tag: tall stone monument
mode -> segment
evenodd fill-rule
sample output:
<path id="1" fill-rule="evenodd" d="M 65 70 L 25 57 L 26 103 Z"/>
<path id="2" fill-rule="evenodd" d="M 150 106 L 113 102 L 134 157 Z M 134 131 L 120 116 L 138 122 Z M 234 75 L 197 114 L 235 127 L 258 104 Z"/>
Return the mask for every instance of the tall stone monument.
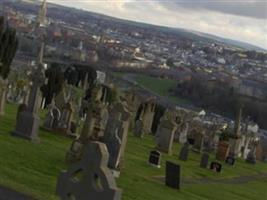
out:
<path id="1" fill-rule="evenodd" d="M 31 77 L 32 83 L 29 98 L 27 105 L 27 109 L 19 114 L 16 124 L 15 130 L 11 133 L 15 136 L 17 136 L 37 142 L 39 140 L 38 137 L 38 133 L 40 121 L 40 119 L 38 115 L 38 109 L 40 106 L 40 102 L 38 101 L 38 97 L 40 92 L 39 87 L 44 84 L 45 79 L 43 69 L 44 71 L 44 66 L 42 60 L 43 58 L 44 44 L 43 42 L 41 49 L 37 68 L 34 71 Z"/>

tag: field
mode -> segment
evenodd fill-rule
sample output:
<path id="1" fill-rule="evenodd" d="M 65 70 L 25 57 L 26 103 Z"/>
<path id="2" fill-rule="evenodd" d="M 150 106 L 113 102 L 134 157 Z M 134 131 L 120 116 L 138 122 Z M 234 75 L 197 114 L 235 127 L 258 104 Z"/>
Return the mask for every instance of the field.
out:
<path id="1" fill-rule="evenodd" d="M 200 155 L 192 152 L 189 161 L 185 162 L 178 160 L 178 153 L 181 146 L 175 143 L 172 157 L 163 153 L 162 166 L 161 170 L 149 166 L 147 162 L 149 151 L 152 150 L 155 144 L 152 136 L 147 136 L 143 139 L 136 138 L 129 134 L 125 158 L 125 164 L 120 177 L 117 181 L 119 187 L 123 189 L 123 200 L 225 200 L 250 200 L 267 199 L 267 192 L 266 188 L 267 180 L 267 164 L 261 163 L 254 165 L 248 164 L 239 159 L 234 167 L 228 166 L 224 164 L 222 173 L 218 174 L 209 170 L 200 168 L 199 163 Z M 40 130 L 41 144 L 33 144 L 28 141 L 11 136 L 10 132 L 14 129 L 16 112 L 16 105 L 7 105 L 5 117 L 0 118 L 0 185 L 3 185 L 41 200 L 53 200 L 57 199 L 55 192 L 57 178 L 61 170 L 68 168 L 64 161 L 66 152 L 70 145 L 71 140 L 62 136 Z M 182 187 L 180 191 L 171 189 L 164 186 L 164 164 L 166 160 L 170 160 L 182 166 Z"/>
<path id="2" fill-rule="evenodd" d="M 115 73 L 112 74 L 116 77 L 128 79 L 130 76 L 130 79 L 132 79 L 142 88 L 162 97 L 166 98 L 172 102 L 173 103 L 180 105 L 185 105 L 190 104 L 190 101 L 185 99 L 174 96 L 170 94 L 170 89 L 172 89 L 176 87 L 177 83 L 177 81 L 173 80 L 164 79 L 153 77 L 147 75 L 135 74 Z"/>

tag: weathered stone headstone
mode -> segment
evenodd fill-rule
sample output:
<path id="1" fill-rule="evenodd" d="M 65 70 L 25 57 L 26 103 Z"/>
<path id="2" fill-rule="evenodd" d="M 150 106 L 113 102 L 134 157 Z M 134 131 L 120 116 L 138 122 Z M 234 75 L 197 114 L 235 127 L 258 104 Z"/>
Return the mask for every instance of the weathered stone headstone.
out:
<path id="1" fill-rule="evenodd" d="M 201 158 L 200 165 L 201 168 L 207 168 L 209 163 L 209 154 L 207 153 L 203 153 Z"/>
<path id="2" fill-rule="evenodd" d="M 73 110 L 72 105 L 69 101 L 69 103 L 66 103 L 62 110 L 61 116 L 59 121 L 58 126 L 59 131 L 61 131 L 66 134 L 71 134 L 70 127 L 71 129 L 71 123 L 73 114 Z"/>
<path id="3" fill-rule="evenodd" d="M 84 147 L 88 142 L 93 141 L 100 141 L 100 138 L 99 127 L 96 123 L 96 120 L 99 119 L 102 111 L 103 105 L 100 101 L 101 95 L 102 93 L 99 92 L 99 87 L 95 87 L 92 91 L 92 96 L 90 102 L 88 102 L 88 106 L 86 118 L 84 122 L 82 130 L 80 135 L 78 139 L 74 140 L 69 151 L 67 153 L 66 158 L 66 162 L 68 163 L 72 163 L 76 161 L 80 160 L 83 153 Z"/>
<path id="4" fill-rule="evenodd" d="M 258 143 L 257 142 L 253 142 L 252 147 L 249 153 L 248 154 L 247 159 L 246 157 L 246 162 L 253 164 L 256 164 L 256 150 Z"/>
<path id="5" fill-rule="evenodd" d="M 233 166 L 235 163 L 235 158 L 231 156 L 228 156 L 225 161 L 225 163 L 226 163 Z"/>
<path id="6" fill-rule="evenodd" d="M 216 159 L 218 160 L 225 161 L 227 157 L 229 154 L 230 148 L 228 144 L 224 142 L 220 141 L 222 142 L 219 142 L 216 155 Z"/>
<path id="7" fill-rule="evenodd" d="M 222 165 L 220 163 L 216 162 L 212 162 L 210 165 L 210 169 L 214 171 L 219 173 L 219 171 L 220 173 L 222 169 Z"/>
<path id="8" fill-rule="evenodd" d="M 169 154 L 172 154 L 172 149 L 174 137 L 175 132 L 177 128 L 177 124 L 170 119 L 167 114 L 167 116 L 164 116 L 161 120 L 160 124 L 157 130 L 156 137 L 156 141 L 157 145 L 156 148 L 161 151 L 165 152 Z"/>
<path id="9" fill-rule="evenodd" d="M 45 118 L 43 127 L 48 130 L 52 130 L 58 127 L 59 121 L 61 116 L 61 112 L 60 111 L 55 105 L 55 103 L 52 103 L 49 107 L 49 111 L 46 116 Z"/>
<path id="10" fill-rule="evenodd" d="M 166 186 L 176 189 L 180 189 L 181 181 L 181 169 L 180 165 L 178 165 L 168 161 L 166 161 L 166 166 L 165 173 L 166 177 L 165 178 L 165 182 Z"/>
<path id="11" fill-rule="evenodd" d="M 134 130 L 133 132 L 136 137 L 138 137 L 142 138 L 144 135 L 144 128 L 143 121 L 140 119 L 138 119 L 135 123 Z"/>
<path id="12" fill-rule="evenodd" d="M 122 164 L 124 153 L 126 146 L 130 120 L 130 114 L 127 109 L 126 106 L 121 103 L 117 103 L 111 110 L 110 112 L 106 130 L 103 138 L 103 142 L 106 144 L 110 155 L 109 164 L 108 166 L 112 169 L 117 170 L 115 169 L 119 170 L 122 166 Z"/>
<path id="13" fill-rule="evenodd" d="M 121 200 L 121 191 L 116 185 L 115 179 L 112 174 L 109 168 L 107 167 L 109 155 L 105 144 L 98 142 L 89 142 L 85 147 L 83 156 L 81 160 L 70 167 L 68 171 L 63 171 L 60 175 L 58 179 L 56 192 L 59 197 L 63 200 L 71 199 L 82 200 L 94 199 L 97 200 Z"/>
<path id="14" fill-rule="evenodd" d="M 194 138 L 195 140 L 194 144 L 192 148 L 193 151 L 201 153 L 199 152 L 203 152 L 202 151 L 204 147 L 204 135 L 201 133 L 196 133 L 194 136 L 196 137 Z"/>
<path id="15" fill-rule="evenodd" d="M 185 143 L 187 144 L 184 144 L 180 152 L 179 156 L 179 160 L 186 161 L 187 161 L 189 153 L 189 147 L 190 147 L 189 143 Z"/>
<path id="16" fill-rule="evenodd" d="M 18 107 L 17 111 L 16 120 L 18 120 L 19 116 L 21 113 L 22 112 L 26 111 L 27 109 L 27 105 L 25 104 L 20 104 Z"/>
<path id="17" fill-rule="evenodd" d="M 144 123 L 143 124 L 144 132 L 147 134 L 151 133 L 151 130 L 152 126 L 155 113 L 156 104 L 152 102 L 148 101 L 150 102 L 146 102 L 144 108 L 143 115 L 141 117 Z"/>
<path id="18" fill-rule="evenodd" d="M 150 152 L 149 159 L 148 161 L 150 165 L 155 167 L 160 168 L 161 166 L 161 153 L 158 151 L 153 150 L 153 151 Z"/>

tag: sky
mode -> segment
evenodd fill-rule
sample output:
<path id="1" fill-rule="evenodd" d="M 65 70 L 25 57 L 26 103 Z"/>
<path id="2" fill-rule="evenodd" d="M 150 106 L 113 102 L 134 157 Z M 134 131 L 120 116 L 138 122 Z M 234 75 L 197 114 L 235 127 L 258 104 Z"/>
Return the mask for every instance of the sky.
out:
<path id="1" fill-rule="evenodd" d="M 50 2 L 95 12 L 124 19 L 125 19 L 159 25 L 181 28 L 198 31 L 236 40 L 247 42 L 267 49 L 267 0 L 47 0 Z"/>

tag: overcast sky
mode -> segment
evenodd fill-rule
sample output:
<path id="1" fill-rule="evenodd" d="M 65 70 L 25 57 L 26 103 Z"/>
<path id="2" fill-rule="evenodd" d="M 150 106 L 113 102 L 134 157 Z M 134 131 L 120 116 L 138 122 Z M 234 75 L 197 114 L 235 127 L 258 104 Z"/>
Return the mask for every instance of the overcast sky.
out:
<path id="1" fill-rule="evenodd" d="M 237 40 L 243 41 L 263 47 L 267 50 L 267 0 L 49 0 L 47 1 L 67 6 L 79 8 L 104 14 L 120 18 L 166 26 L 176 27 L 199 31 Z"/>

